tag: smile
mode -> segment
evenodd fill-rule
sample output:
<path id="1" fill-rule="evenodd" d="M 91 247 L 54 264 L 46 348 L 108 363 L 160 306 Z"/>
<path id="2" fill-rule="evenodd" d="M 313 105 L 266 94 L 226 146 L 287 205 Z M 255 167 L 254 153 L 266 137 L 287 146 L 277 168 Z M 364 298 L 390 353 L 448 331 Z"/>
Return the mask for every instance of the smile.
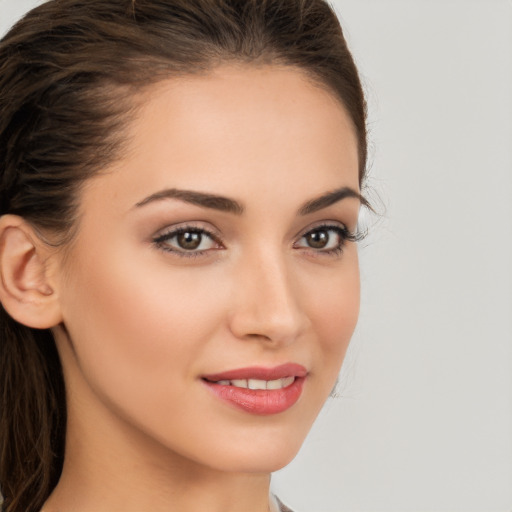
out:
<path id="1" fill-rule="evenodd" d="M 269 415 L 281 413 L 292 407 L 300 399 L 308 371 L 301 365 L 291 363 L 272 368 L 264 368 L 256 367 L 234 370 L 202 377 L 202 381 L 213 394 L 223 402 L 238 409 L 252 414 L 263 415 Z"/>
<path id="2" fill-rule="evenodd" d="M 285 388 L 292 384 L 295 380 L 294 375 L 289 377 L 272 380 L 248 379 L 222 380 L 216 382 L 217 385 L 230 386 L 254 390 L 276 390 Z"/>

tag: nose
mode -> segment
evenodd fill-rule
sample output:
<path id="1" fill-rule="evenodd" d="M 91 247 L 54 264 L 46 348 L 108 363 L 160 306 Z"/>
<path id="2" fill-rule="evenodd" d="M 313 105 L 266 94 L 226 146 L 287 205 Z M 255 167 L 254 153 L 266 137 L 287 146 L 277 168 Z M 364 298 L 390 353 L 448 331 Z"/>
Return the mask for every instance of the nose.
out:
<path id="1" fill-rule="evenodd" d="M 240 339 L 258 339 L 277 346 L 285 345 L 293 342 L 306 331 L 310 322 L 307 313 L 302 305 L 299 281 L 292 276 L 291 265 L 287 264 L 284 257 L 258 254 L 240 264 L 236 270 L 232 295 L 233 299 L 229 321 L 231 332 Z"/>

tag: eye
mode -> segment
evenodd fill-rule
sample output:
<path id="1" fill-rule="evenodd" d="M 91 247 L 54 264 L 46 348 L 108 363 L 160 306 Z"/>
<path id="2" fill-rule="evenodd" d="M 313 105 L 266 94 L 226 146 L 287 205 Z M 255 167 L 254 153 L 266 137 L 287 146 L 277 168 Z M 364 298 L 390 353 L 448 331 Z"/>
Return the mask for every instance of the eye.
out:
<path id="1" fill-rule="evenodd" d="M 305 233 L 294 246 L 297 248 L 305 248 L 312 249 L 318 252 L 330 254 L 340 253 L 347 240 L 352 240 L 353 238 L 344 226 L 334 225 L 322 225 L 324 226 L 319 226 Z"/>
<path id="2" fill-rule="evenodd" d="M 174 229 L 163 233 L 154 238 L 154 243 L 160 248 L 166 251 L 176 253 L 180 255 L 187 256 L 198 255 L 212 249 L 216 249 L 221 248 L 221 244 L 212 234 L 205 230 L 200 228 L 190 227 L 184 227 Z"/>

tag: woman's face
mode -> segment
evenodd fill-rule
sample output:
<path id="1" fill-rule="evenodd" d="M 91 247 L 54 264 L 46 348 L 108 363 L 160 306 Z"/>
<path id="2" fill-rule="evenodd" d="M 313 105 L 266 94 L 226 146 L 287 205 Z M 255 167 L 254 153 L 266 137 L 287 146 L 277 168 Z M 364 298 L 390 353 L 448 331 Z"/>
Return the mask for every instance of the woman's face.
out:
<path id="1" fill-rule="evenodd" d="M 130 450 L 149 444 L 170 458 L 177 457 L 212 468 L 245 472 L 272 471 L 288 463 L 298 450 L 335 382 L 358 315 L 359 287 L 357 248 L 345 235 L 354 232 L 359 211 L 357 141 L 348 115 L 334 97 L 292 68 L 224 66 L 207 75 L 166 81 L 151 88 L 129 131 L 130 138 L 123 158 L 112 168 L 89 180 L 81 193 L 79 230 L 56 276 L 63 321 L 55 330 L 69 394 L 70 436 L 76 428 L 108 443 L 122 435 L 131 440 Z"/>

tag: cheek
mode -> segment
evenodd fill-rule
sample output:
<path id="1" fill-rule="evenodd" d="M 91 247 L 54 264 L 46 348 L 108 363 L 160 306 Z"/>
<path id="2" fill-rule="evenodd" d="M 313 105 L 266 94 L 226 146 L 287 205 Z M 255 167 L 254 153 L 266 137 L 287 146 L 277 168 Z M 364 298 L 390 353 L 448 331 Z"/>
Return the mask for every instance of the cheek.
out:
<path id="1" fill-rule="evenodd" d="M 170 266 L 155 265 L 151 253 L 148 257 L 133 259 L 103 256 L 101 261 L 83 261 L 73 269 L 73 283 L 63 301 L 65 322 L 79 365 L 89 384 L 106 393 L 114 393 L 132 386 L 137 393 L 141 382 L 144 388 L 169 390 L 170 385 L 190 377 L 196 371 L 198 356 L 218 325 L 218 305 L 215 295 L 197 273 L 178 271 Z M 112 251 L 114 255 L 120 252 Z"/>
<path id="2" fill-rule="evenodd" d="M 338 376 L 347 349 L 358 320 L 360 300 L 360 286 L 357 253 L 354 246 L 352 251 L 348 251 L 343 265 L 339 272 L 332 274 L 330 279 L 326 279 L 323 283 L 322 290 L 311 294 L 309 306 L 317 335 L 320 363 L 318 367 L 325 377 L 326 387 L 330 391 Z"/>

